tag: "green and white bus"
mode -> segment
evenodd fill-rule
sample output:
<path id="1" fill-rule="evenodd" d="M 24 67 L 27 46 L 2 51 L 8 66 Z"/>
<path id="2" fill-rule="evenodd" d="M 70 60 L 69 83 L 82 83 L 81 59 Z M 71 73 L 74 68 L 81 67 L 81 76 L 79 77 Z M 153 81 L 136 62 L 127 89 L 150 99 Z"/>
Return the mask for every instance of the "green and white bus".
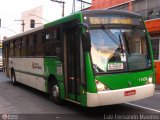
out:
<path id="1" fill-rule="evenodd" d="M 143 19 L 137 14 L 123 11 L 107 10 L 96 10 L 94 11 L 81 11 L 55 21 L 49 23 L 42 26 L 6 39 L 3 41 L 4 50 L 3 54 L 5 70 L 5 74 L 10 77 L 14 85 L 18 82 L 27 85 L 44 92 L 48 93 L 50 97 L 55 103 L 59 103 L 63 100 L 67 100 L 84 106 L 91 107 L 108 105 L 113 104 L 118 104 L 143 99 L 151 96 L 154 94 L 155 82 L 155 75 L 152 50 L 149 35 L 146 29 Z"/>

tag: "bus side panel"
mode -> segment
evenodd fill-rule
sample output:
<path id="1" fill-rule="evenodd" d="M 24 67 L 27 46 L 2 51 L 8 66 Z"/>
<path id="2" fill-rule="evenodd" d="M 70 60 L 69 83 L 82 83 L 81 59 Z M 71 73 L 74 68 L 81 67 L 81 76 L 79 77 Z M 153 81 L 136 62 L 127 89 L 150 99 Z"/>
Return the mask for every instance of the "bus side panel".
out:
<path id="1" fill-rule="evenodd" d="M 65 95 L 64 80 L 62 66 L 62 62 L 56 57 L 47 57 L 49 58 L 45 58 L 44 61 L 44 74 L 48 80 L 48 78 L 51 74 L 52 75 L 55 77 L 58 82 L 60 90 L 60 94 L 61 98 L 65 99 Z M 48 91 L 48 84 L 49 84 L 47 80 L 46 84 L 47 88 L 47 93 Z"/>
<path id="2" fill-rule="evenodd" d="M 24 84 L 32 87 L 42 91 L 46 92 L 45 80 L 43 75 L 44 73 L 44 61 L 43 63 L 44 59 L 42 58 L 11 58 L 10 57 L 9 62 L 10 69 L 13 68 L 15 72 L 16 77 L 16 81 L 17 81 Z"/>

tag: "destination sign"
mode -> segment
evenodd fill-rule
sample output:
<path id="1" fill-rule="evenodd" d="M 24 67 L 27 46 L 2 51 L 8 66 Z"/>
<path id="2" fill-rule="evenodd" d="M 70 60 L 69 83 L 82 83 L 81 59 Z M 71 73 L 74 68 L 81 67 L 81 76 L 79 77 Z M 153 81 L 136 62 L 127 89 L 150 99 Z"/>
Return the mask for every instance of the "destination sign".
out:
<path id="1" fill-rule="evenodd" d="M 125 17 L 89 17 L 89 23 L 93 25 L 104 24 L 119 24 L 134 25 L 140 25 L 140 19 L 131 18 Z"/>

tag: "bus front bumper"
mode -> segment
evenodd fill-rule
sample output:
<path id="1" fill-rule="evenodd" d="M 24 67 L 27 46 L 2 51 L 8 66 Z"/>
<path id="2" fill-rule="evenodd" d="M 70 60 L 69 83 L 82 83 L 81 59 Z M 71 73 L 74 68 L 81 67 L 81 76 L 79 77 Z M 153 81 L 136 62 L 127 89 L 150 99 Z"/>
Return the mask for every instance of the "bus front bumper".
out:
<path id="1" fill-rule="evenodd" d="M 115 104 L 126 103 L 132 101 L 143 99 L 151 96 L 154 94 L 155 85 L 153 84 L 149 84 L 147 85 L 141 86 L 129 88 L 116 90 L 103 91 L 96 93 L 91 93 L 87 92 L 87 106 L 89 107 L 93 107 L 107 105 Z M 127 95 L 124 93 L 132 91 L 136 92 L 133 94 L 129 94 Z"/>

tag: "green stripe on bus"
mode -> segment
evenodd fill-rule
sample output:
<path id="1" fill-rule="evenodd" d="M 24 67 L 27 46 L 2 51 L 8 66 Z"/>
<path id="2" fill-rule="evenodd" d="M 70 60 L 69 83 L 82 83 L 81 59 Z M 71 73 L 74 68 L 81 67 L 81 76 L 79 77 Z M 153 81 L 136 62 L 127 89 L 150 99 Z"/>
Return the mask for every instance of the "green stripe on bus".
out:
<path id="1" fill-rule="evenodd" d="M 15 72 L 23 73 L 26 74 L 34 76 L 41 77 L 45 79 L 47 78 L 47 76 L 34 73 L 23 71 L 19 70 L 15 70 Z"/>

